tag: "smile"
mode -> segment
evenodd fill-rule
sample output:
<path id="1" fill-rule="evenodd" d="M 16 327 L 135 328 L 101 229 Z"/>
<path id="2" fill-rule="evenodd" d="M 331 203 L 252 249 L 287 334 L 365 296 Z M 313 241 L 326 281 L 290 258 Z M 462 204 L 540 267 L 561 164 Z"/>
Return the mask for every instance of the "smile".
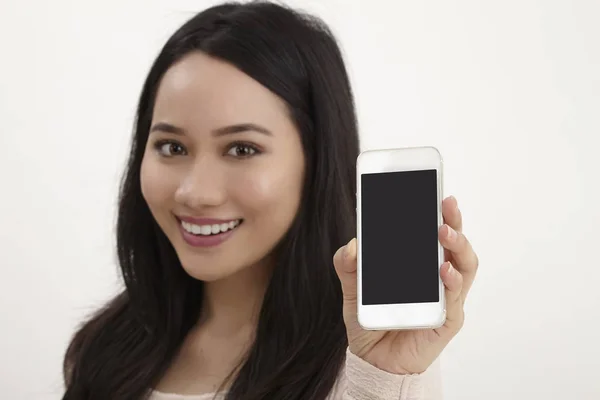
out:
<path id="1" fill-rule="evenodd" d="M 203 236 L 209 236 L 218 235 L 232 230 L 239 226 L 242 220 L 238 219 L 218 224 L 204 224 L 200 225 L 180 220 L 180 223 L 183 229 L 187 232 L 194 235 Z"/>
<path id="2" fill-rule="evenodd" d="M 236 232 L 244 219 L 221 219 L 205 218 L 177 217 L 179 227 L 183 240 L 189 245 L 196 248 L 205 248 L 218 246 L 228 240 Z"/>

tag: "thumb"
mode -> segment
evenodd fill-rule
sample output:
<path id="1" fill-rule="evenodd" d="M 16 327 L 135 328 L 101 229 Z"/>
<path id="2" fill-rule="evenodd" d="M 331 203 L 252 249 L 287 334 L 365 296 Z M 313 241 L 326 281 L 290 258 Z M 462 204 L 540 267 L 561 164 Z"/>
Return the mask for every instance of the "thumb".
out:
<path id="1" fill-rule="evenodd" d="M 345 303 L 355 303 L 357 298 L 357 277 L 356 273 L 357 267 L 357 253 L 356 238 L 353 238 L 349 243 L 339 249 L 335 254 L 333 260 L 334 266 L 341 283 Z"/>

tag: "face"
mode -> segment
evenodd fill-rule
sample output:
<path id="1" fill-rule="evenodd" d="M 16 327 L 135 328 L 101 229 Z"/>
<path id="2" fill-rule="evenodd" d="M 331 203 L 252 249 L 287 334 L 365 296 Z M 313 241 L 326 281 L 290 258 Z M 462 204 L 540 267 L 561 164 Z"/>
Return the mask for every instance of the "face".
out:
<path id="1" fill-rule="evenodd" d="M 186 272 L 198 280 L 209 281 L 223 279 L 245 269 L 267 264 L 273 249 L 288 230 L 298 210 L 303 183 L 304 159 L 300 137 L 282 100 L 260 84 L 231 65 L 201 53 L 192 53 L 171 67 L 163 78 L 158 89 L 150 132 L 141 168 L 141 184 L 143 195 L 155 219 L 173 245 Z"/>

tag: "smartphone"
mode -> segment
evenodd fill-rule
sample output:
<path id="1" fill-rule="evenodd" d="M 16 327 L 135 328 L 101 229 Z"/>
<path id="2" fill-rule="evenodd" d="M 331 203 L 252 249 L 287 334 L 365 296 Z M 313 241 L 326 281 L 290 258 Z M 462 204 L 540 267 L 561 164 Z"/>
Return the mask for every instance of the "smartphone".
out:
<path id="1" fill-rule="evenodd" d="M 444 261 L 444 250 L 438 239 L 438 232 L 443 222 L 441 206 L 443 198 L 443 182 L 442 178 L 443 162 L 440 152 L 435 147 L 412 147 L 396 149 L 372 150 L 362 152 L 357 159 L 357 280 L 358 322 L 363 328 L 369 330 L 389 330 L 437 328 L 444 324 L 446 317 L 444 287 L 440 277 L 440 268 Z"/>

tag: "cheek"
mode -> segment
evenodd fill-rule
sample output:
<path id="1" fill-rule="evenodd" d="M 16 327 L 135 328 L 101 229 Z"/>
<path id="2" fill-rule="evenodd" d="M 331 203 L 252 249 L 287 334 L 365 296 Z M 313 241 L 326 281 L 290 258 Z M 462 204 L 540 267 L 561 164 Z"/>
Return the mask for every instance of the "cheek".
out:
<path id="1" fill-rule="evenodd" d="M 238 177 L 235 187 L 236 196 L 238 203 L 248 211 L 256 218 L 274 218 L 288 220 L 294 216 L 298 208 L 301 194 L 302 182 L 302 173 L 296 168 L 289 168 L 280 167 L 257 171 L 248 170 L 246 174 Z"/>
<path id="2" fill-rule="evenodd" d="M 168 202 L 172 199 L 176 188 L 176 181 L 175 177 L 171 176 L 165 168 L 161 168 L 160 163 L 153 159 L 151 155 L 146 155 L 142 162 L 140 174 L 140 183 L 143 196 L 150 208 L 155 209 Z"/>

